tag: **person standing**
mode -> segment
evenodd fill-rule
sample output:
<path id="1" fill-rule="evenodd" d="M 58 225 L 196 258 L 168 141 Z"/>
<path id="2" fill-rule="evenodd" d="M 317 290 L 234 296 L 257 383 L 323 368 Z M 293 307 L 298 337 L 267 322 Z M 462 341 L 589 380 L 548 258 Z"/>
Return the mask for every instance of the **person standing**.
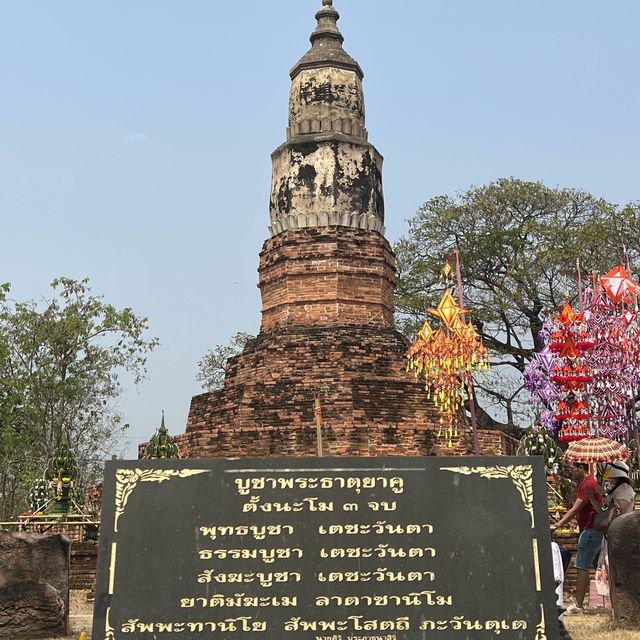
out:
<path id="1" fill-rule="evenodd" d="M 613 462 L 606 465 L 603 475 L 603 481 L 605 492 L 605 498 L 604 503 L 609 509 L 613 509 L 610 519 L 610 523 L 616 516 L 630 513 L 634 510 L 635 492 L 629 479 L 629 466 L 624 462 Z"/>
<path id="2" fill-rule="evenodd" d="M 603 537 L 601 533 L 592 528 L 597 511 L 590 502 L 590 496 L 594 496 L 596 502 L 601 503 L 602 497 L 598 490 L 597 484 L 594 477 L 589 474 L 589 465 L 581 463 L 575 463 L 573 467 L 573 480 L 579 484 L 574 504 L 560 520 L 552 526 L 552 530 L 558 529 L 575 517 L 577 522 L 580 533 L 578 541 L 575 565 L 577 570 L 576 602 L 567 607 L 566 614 L 575 614 L 582 613 L 584 600 L 589 588 L 590 581 L 589 570 L 597 568 L 597 561 Z"/>
<path id="3" fill-rule="evenodd" d="M 597 466 L 601 472 L 603 481 L 604 495 L 602 503 L 598 503 L 593 493 L 588 493 L 590 501 L 596 512 L 605 511 L 606 523 L 601 523 L 602 528 L 598 529 L 604 533 L 596 575 L 596 580 L 598 584 L 599 594 L 610 596 L 608 549 L 608 545 L 606 533 L 611 522 L 620 515 L 630 513 L 634 510 L 635 492 L 629 480 L 629 467 L 625 462 L 620 461 Z"/>

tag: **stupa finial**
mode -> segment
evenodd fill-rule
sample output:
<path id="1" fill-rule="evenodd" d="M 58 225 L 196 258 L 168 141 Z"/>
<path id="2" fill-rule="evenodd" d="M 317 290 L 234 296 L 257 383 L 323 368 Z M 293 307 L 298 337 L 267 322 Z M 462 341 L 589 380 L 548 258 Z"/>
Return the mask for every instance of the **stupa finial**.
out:
<path id="1" fill-rule="evenodd" d="M 317 12 L 315 17 L 318 23 L 316 28 L 310 38 L 311 42 L 316 46 L 316 42 L 329 39 L 338 40 L 341 46 L 344 39 L 338 28 L 337 22 L 340 17 L 339 13 L 333 6 L 333 0 L 322 0 L 323 7 Z"/>
<path id="2" fill-rule="evenodd" d="M 364 75 L 358 63 L 344 51 L 343 46 L 344 38 L 337 25 L 340 15 L 333 5 L 333 0 L 322 0 L 322 6 L 315 15 L 317 26 L 309 38 L 312 44 L 311 48 L 289 72 L 292 79 L 303 69 L 331 67 L 353 70 L 362 81 Z"/>

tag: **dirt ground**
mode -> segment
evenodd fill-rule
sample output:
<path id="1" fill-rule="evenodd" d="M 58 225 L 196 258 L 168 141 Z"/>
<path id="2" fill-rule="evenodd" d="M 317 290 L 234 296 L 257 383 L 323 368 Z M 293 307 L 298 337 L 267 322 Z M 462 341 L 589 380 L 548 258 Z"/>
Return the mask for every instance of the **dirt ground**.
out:
<path id="1" fill-rule="evenodd" d="M 78 640 L 82 631 L 86 632 L 88 639 L 91 635 L 91 628 L 93 609 L 93 603 L 87 601 L 88 591 L 70 591 L 70 598 L 69 621 L 70 634 L 64 637 L 57 637 L 46 640 Z"/>
<path id="2" fill-rule="evenodd" d="M 573 616 L 565 615 L 565 624 L 573 640 L 640 640 L 640 631 L 625 631 L 615 628 L 609 615 L 594 615 L 584 614 Z M 87 591 L 72 591 L 70 599 L 70 635 L 63 638 L 52 638 L 47 640 L 78 640 L 83 630 L 90 639 L 93 603 L 87 602 Z"/>

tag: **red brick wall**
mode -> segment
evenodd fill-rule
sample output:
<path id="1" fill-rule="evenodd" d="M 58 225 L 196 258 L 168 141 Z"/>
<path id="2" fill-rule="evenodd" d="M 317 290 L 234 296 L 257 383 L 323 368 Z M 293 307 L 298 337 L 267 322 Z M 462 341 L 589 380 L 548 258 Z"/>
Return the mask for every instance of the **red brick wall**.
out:
<path id="1" fill-rule="evenodd" d="M 423 384 L 406 371 L 407 340 L 394 329 L 393 298 L 396 259 L 386 239 L 378 232 L 339 226 L 305 228 L 283 231 L 266 242 L 260 257 L 260 285 L 262 300 L 262 325 L 260 334 L 248 343 L 241 354 L 229 360 L 223 389 L 193 397 L 185 434 L 176 438 L 184 457 L 301 456 L 316 455 L 314 396 L 320 395 L 326 455 L 386 456 L 461 455 L 472 453 L 473 447 L 468 429 L 451 447 L 438 433 L 439 417 L 432 402 L 427 399 Z M 487 431 L 479 435 L 481 450 L 486 455 L 514 454 L 516 446 L 499 432 Z"/>
<path id="2" fill-rule="evenodd" d="M 321 399 L 326 455 L 463 455 L 473 452 L 471 436 L 468 430 L 449 448 L 445 439 L 437 436 L 439 417 L 431 401 L 427 399 L 423 384 L 406 371 L 406 341 L 396 330 L 376 326 L 336 326 L 311 328 L 294 327 L 261 334 L 247 344 L 243 353 L 229 361 L 224 390 L 194 396 L 191 403 L 186 434 L 175 438 L 185 457 L 264 456 L 303 456 L 316 454 L 314 396 L 317 391 Z M 498 431 L 479 431 L 479 441 L 484 455 L 510 455 L 515 453 L 516 442 Z"/>
<path id="3" fill-rule="evenodd" d="M 437 425 L 438 416 L 431 402 L 427 400 L 423 385 L 406 372 L 406 341 L 397 331 L 377 326 L 294 327 L 261 334 L 247 344 L 243 353 L 229 361 L 224 389 L 192 398 L 186 432 L 222 427 L 227 429 L 279 427 L 285 429 L 314 425 L 313 403 L 316 391 L 321 397 L 323 421 L 332 426 L 341 425 L 359 427 L 379 425 L 397 428 Z"/>
<path id="4" fill-rule="evenodd" d="M 326 425 L 322 428 L 324 456 L 382 456 L 469 455 L 473 450 L 472 435 L 468 430 L 458 435 L 450 448 L 445 439 L 440 436 L 435 428 L 421 426 L 399 429 L 385 426 L 353 428 L 343 425 L 332 426 Z M 317 455 L 316 428 L 311 425 L 293 428 L 266 427 L 258 429 L 247 427 L 205 429 L 176 436 L 175 440 L 180 448 L 182 457 L 312 457 Z M 479 431 L 480 454 L 490 456 L 511 455 L 514 439 L 498 431 Z"/>
<path id="5" fill-rule="evenodd" d="M 95 590 L 95 585 L 97 562 L 98 543 L 89 541 L 84 542 L 74 541 L 71 546 L 70 576 L 69 577 L 70 589 L 77 590 Z"/>
<path id="6" fill-rule="evenodd" d="M 498 430 L 481 430 L 478 430 L 479 447 L 482 455 L 497 456 L 515 456 L 519 444 L 519 440 Z"/>
<path id="7" fill-rule="evenodd" d="M 388 242 L 380 233 L 346 227 L 335 226 L 308 228 L 286 231 L 266 241 L 260 256 L 260 284 L 262 303 L 262 320 L 261 331 L 266 332 L 281 326 L 325 326 L 335 324 L 366 324 L 393 327 L 393 285 L 395 277 L 395 257 Z"/>

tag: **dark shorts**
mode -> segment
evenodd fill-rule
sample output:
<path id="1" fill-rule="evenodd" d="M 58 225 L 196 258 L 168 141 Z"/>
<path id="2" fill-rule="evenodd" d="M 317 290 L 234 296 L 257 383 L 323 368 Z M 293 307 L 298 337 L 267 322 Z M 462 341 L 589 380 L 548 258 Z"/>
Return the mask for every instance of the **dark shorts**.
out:
<path id="1" fill-rule="evenodd" d="M 593 529 L 586 529 L 581 532 L 578 541 L 575 565 L 577 569 L 596 569 L 598 558 L 603 538 L 603 534 Z"/>

